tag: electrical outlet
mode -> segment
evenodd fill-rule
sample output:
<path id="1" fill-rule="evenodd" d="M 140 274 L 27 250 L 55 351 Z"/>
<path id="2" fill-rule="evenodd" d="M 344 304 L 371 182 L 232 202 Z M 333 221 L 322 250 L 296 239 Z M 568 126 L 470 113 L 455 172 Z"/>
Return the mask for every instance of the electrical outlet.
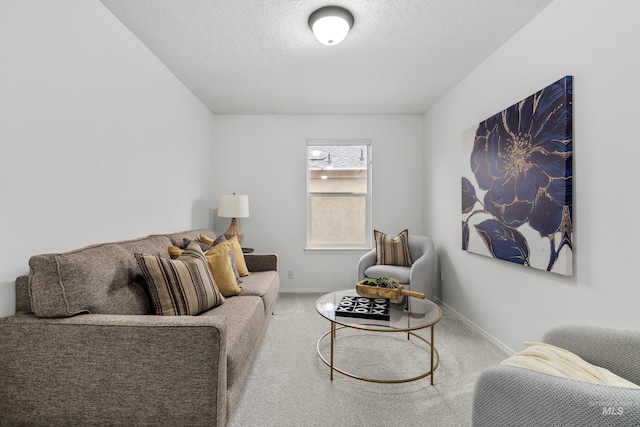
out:
<path id="1" fill-rule="evenodd" d="M 288 272 L 288 279 L 293 279 L 294 277 L 293 272 L 294 271 L 290 270 Z"/>

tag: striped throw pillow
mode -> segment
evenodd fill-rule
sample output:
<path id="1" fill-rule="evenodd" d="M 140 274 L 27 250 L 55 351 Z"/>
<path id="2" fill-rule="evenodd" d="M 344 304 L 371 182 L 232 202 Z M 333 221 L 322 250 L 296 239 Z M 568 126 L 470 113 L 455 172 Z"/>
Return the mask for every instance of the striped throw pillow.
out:
<path id="1" fill-rule="evenodd" d="M 406 229 L 394 237 L 391 237 L 377 230 L 374 230 L 374 235 L 376 243 L 377 265 L 393 265 L 410 267 L 412 262 L 408 246 L 408 230 Z"/>
<path id="2" fill-rule="evenodd" d="M 204 254 L 197 243 L 193 242 L 182 253 L 177 259 L 173 260 L 156 256 L 136 253 L 135 257 L 145 279 L 157 315 L 195 315 L 208 310 L 224 302 L 224 298 L 218 289 L 210 272 Z"/>
<path id="3" fill-rule="evenodd" d="M 225 298 L 238 295 L 244 292 L 243 288 L 239 287 L 233 267 L 232 256 L 232 252 L 230 248 L 230 243 L 225 240 L 203 252 L 213 278 L 220 292 Z M 177 259 L 183 253 L 183 249 L 173 246 L 168 246 L 168 253 L 171 259 Z M 201 249 L 203 245 L 199 243 Z"/>

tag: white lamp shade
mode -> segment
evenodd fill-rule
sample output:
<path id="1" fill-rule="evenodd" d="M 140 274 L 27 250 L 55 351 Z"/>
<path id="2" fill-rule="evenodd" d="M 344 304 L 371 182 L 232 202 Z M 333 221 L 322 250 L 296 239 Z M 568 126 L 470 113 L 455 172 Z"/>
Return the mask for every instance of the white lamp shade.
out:
<path id="1" fill-rule="evenodd" d="M 343 41 L 346 37 L 354 22 L 353 15 L 345 9 L 335 6 L 326 6 L 315 11 L 309 18 L 309 25 L 318 41 L 326 45 L 335 45 Z"/>
<path id="2" fill-rule="evenodd" d="M 220 195 L 218 203 L 218 216 L 226 218 L 244 218 L 249 217 L 249 208 L 248 195 Z"/>

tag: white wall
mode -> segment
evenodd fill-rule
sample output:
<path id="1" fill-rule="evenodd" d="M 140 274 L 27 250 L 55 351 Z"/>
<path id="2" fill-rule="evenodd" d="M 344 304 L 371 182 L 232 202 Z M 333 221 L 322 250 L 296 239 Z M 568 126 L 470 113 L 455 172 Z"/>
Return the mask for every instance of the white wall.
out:
<path id="1" fill-rule="evenodd" d="M 353 286 L 356 280 L 357 262 L 362 253 L 321 254 L 304 252 L 306 240 L 306 139 L 371 139 L 373 168 L 373 227 L 384 232 L 396 234 L 406 228 L 412 233 L 421 234 L 423 230 L 423 141 L 423 116 L 310 116 L 306 115 L 254 116 L 216 115 L 216 130 L 219 142 L 211 167 L 216 195 L 236 193 L 249 195 L 251 217 L 237 220 L 245 235 L 244 246 L 252 247 L 261 252 L 275 252 L 279 254 L 279 265 L 282 290 L 304 292 L 343 289 Z M 216 217 L 214 230 L 219 234 L 224 233 L 229 224 L 229 219 Z M 288 270 L 294 271 L 294 279 L 287 279 Z"/>
<path id="2" fill-rule="evenodd" d="M 133 238 L 149 234 L 210 226 L 209 212 L 213 205 L 211 175 L 206 167 L 213 156 L 214 116 L 100 2 L 77 0 L 0 1 L 0 228 L 0 316 L 12 315 L 15 310 L 14 281 L 16 276 L 28 273 L 28 258 L 36 253 L 59 252 L 102 241 Z"/>
<path id="3" fill-rule="evenodd" d="M 640 229 L 635 223 L 640 206 L 639 171 L 640 146 L 635 126 L 640 116 L 640 80 L 640 58 L 638 54 L 640 2 L 633 0 L 618 0 L 607 2 L 576 0 L 555 0 L 535 18 L 425 114 L 425 164 L 429 165 L 426 181 L 426 232 L 435 238 L 444 272 L 442 300 L 465 317 L 514 350 L 522 349 L 524 340 L 535 341 L 549 328 L 558 324 L 575 323 L 637 329 L 640 322 L 640 280 L 637 243 L 640 239 Z M 461 132 L 566 75 L 574 75 L 574 276 L 569 278 L 461 251 L 460 140 Z"/>

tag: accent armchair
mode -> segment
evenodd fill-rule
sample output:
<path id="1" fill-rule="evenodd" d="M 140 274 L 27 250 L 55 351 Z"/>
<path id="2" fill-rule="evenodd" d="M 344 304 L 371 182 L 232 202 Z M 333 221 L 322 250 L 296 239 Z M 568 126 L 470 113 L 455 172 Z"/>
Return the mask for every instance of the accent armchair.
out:
<path id="1" fill-rule="evenodd" d="M 479 427 L 518 426 L 640 426 L 640 389 L 627 388 L 584 382 L 539 372 L 521 367 L 498 365 L 488 369 L 481 374 L 475 386 L 472 411 L 472 426 Z M 586 326 L 567 325 L 552 329 L 543 338 L 543 342 L 568 350 L 591 364 L 604 368 L 621 377 L 636 384 L 640 384 L 640 331 L 632 331 Z"/>
<path id="2" fill-rule="evenodd" d="M 376 265 L 377 259 L 376 249 L 371 250 L 362 256 L 359 261 L 358 266 L 357 280 L 360 281 L 366 278 L 371 279 L 376 279 L 383 276 L 395 278 L 409 290 L 424 293 L 427 299 L 432 299 L 435 288 L 435 249 L 433 241 L 429 237 L 414 235 L 408 235 L 408 242 L 409 251 L 412 261 L 412 267 L 406 267 L 391 265 Z"/>

